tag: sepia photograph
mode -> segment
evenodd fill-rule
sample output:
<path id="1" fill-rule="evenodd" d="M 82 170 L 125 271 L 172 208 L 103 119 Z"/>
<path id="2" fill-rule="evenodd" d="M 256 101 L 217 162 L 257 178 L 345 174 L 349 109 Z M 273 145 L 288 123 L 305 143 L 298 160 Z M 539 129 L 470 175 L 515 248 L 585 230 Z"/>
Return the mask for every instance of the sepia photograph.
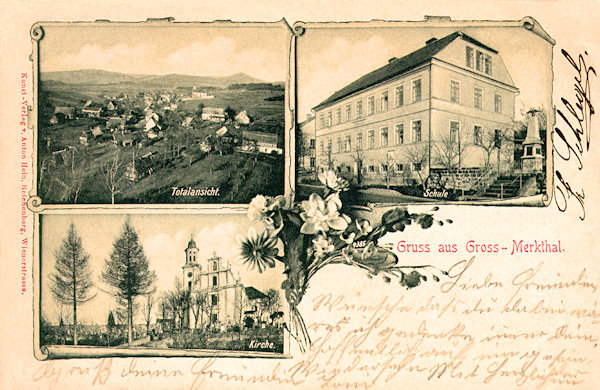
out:
<path id="1" fill-rule="evenodd" d="M 552 53 L 554 41 L 532 17 L 500 25 L 490 21 L 454 21 L 449 17 L 426 17 L 424 21 L 411 23 L 379 22 L 375 29 L 359 25 L 309 23 L 298 45 L 298 91 L 299 111 L 298 194 L 308 194 L 319 186 L 318 175 L 331 170 L 351 181 L 356 204 L 442 202 L 512 204 L 521 202 L 542 205 L 542 196 L 548 193 L 548 174 L 549 128 L 552 124 Z"/>
<path id="2" fill-rule="evenodd" d="M 284 330 L 287 325 L 281 290 L 282 267 L 274 262 L 267 267 L 253 267 L 243 255 L 241 243 L 247 232 L 254 232 L 245 215 L 134 215 L 43 215 L 41 221 L 39 345 L 52 355 L 78 357 L 91 356 L 121 356 L 145 354 L 171 356 L 185 349 L 192 356 L 221 356 L 228 353 L 249 356 L 271 356 L 284 354 Z"/>
<path id="3" fill-rule="evenodd" d="M 37 194 L 45 204 L 98 204 L 201 203 L 234 204 L 245 203 L 258 193 L 277 195 L 284 194 L 284 112 L 290 33 L 285 22 L 243 25 L 227 24 L 188 24 L 176 26 L 166 22 L 160 25 L 92 23 L 77 25 L 44 24 L 40 25 L 39 53 L 37 167 Z"/>

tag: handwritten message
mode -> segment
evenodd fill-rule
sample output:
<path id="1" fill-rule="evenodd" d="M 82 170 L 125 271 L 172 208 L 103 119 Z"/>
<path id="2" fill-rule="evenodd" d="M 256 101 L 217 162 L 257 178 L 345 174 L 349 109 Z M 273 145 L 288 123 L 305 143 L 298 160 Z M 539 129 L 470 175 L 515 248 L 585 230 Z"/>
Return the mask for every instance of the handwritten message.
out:
<path id="1" fill-rule="evenodd" d="M 32 380 L 57 388 L 76 377 L 88 385 L 123 384 L 141 379 L 156 381 L 156 387 L 177 383 L 176 388 L 200 389 L 212 385 L 236 385 L 240 387 L 263 383 L 310 388 L 391 388 L 408 381 L 429 386 L 439 385 L 482 388 L 486 385 L 542 389 L 560 386 L 584 385 L 597 365 L 600 312 L 597 301 L 600 283 L 586 268 L 558 273 L 541 261 L 509 274 L 482 271 L 483 262 L 475 256 L 457 262 L 450 268 L 448 278 L 433 286 L 426 293 L 392 287 L 390 294 L 371 300 L 367 292 L 349 294 L 317 293 L 310 300 L 310 318 L 319 319 L 308 324 L 313 343 L 303 355 L 299 353 L 290 360 L 251 360 L 262 365 L 258 371 L 252 363 L 235 364 L 229 359 L 207 358 L 178 359 L 175 366 L 172 359 L 107 359 L 86 362 L 86 366 L 73 366 L 71 362 L 43 362 L 33 374 Z"/>

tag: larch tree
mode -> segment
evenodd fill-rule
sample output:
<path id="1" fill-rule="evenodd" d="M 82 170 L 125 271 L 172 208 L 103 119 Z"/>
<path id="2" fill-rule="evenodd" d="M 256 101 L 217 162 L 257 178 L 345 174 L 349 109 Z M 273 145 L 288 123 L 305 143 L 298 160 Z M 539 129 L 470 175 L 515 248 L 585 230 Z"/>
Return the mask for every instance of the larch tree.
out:
<path id="1" fill-rule="evenodd" d="M 55 253 L 55 257 L 56 261 L 54 266 L 55 270 L 51 277 L 51 290 L 55 299 L 62 304 L 71 305 L 73 309 L 73 342 L 75 346 L 78 342 L 77 319 L 77 309 L 78 305 L 89 301 L 96 296 L 91 294 L 91 290 L 93 286 L 89 264 L 89 256 L 83 248 L 81 239 L 77 234 L 73 223 L 71 223 L 67 232 L 67 236 Z"/>
<path id="2" fill-rule="evenodd" d="M 137 296 L 149 294 L 152 291 L 156 278 L 155 272 L 149 269 L 149 264 L 139 240 L 137 233 L 129 221 L 126 221 L 120 235 L 113 244 L 113 249 L 109 257 L 105 263 L 105 268 L 102 274 L 103 280 L 112 288 L 112 292 L 118 301 L 122 301 L 126 302 L 127 314 L 128 344 L 131 346 L 133 339 L 133 329 L 134 301 Z"/>

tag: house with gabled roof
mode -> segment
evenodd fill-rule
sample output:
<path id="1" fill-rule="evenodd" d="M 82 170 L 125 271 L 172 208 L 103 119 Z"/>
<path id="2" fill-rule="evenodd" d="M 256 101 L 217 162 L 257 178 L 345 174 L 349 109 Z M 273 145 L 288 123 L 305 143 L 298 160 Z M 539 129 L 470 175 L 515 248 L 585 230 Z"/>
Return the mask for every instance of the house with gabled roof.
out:
<path id="1" fill-rule="evenodd" d="M 503 61 L 499 52 L 487 44 L 460 31 L 444 36 L 427 40 L 421 48 L 400 58 L 391 58 L 388 63 L 362 76 L 335 92 L 313 108 L 316 119 L 316 144 L 318 169 L 323 172 L 333 160 L 338 173 L 353 175 L 361 174 L 376 183 L 389 179 L 388 173 L 392 171 L 400 178 L 421 176 L 426 177 L 435 170 L 468 168 L 479 174 L 486 163 L 486 153 L 481 146 L 484 138 L 500 134 L 512 126 L 515 108 L 515 96 L 519 91 Z M 487 159 L 495 164 L 496 158 Z"/>

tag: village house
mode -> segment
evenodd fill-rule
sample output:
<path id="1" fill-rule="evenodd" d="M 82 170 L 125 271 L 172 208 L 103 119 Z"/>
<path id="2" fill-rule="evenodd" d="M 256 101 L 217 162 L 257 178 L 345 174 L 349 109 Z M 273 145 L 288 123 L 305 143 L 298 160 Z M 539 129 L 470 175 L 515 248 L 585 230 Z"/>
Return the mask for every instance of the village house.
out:
<path id="1" fill-rule="evenodd" d="M 247 114 L 246 110 L 242 110 L 235 116 L 235 120 L 237 124 L 242 125 L 247 125 L 250 123 L 250 119 L 248 115 Z"/>
<path id="2" fill-rule="evenodd" d="M 97 106 L 87 105 L 82 109 L 82 113 L 88 117 L 93 118 L 100 118 L 102 110 L 102 107 Z"/>
<path id="3" fill-rule="evenodd" d="M 226 118 L 223 108 L 204 107 L 202 111 L 201 118 L 204 121 L 208 121 L 216 123 L 224 122 Z"/>
<path id="4" fill-rule="evenodd" d="M 252 152 L 256 151 L 267 154 L 282 154 L 283 150 L 278 147 L 278 138 L 277 134 L 254 131 L 247 131 L 242 132 L 242 150 L 248 152 Z"/>
<path id="5" fill-rule="evenodd" d="M 315 142 L 319 159 L 317 163 L 319 171 L 325 171 L 331 163 L 338 172 L 356 176 L 359 170 L 364 177 L 380 183 L 388 179 L 387 174 L 392 171 L 398 173 L 400 177 L 427 177 L 436 170 L 471 169 L 475 177 L 482 174 L 487 161 L 494 164 L 501 159 L 495 157 L 498 150 L 488 159 L 482 144 L 512 128 L 515 108 L 515 95 L 519 92 L 497 50 L 463 32 L 457 31 L 439 39 L 431 38 L 419 49 L 401 58 L 393 58 L 385 65 L 361 77 L 337 91 L 313 108 L 316 119 L 316 133 Z M 503 168 L 512 166 L 513 161 L 509 159 Z M 442 163 L 445 154 L 449 155 L 447 164 Z"/>
<path id="6" fill-rule="evenodd" d="M 124 147 L 133 145 L 133 137 L 129 134 L 124 134 L 117 132 L 116 132 L 112 134 L 113 140 L 114 145 L 119 145 Z"/>
<path id="7" fill-rule="evenodd" d="M 53 115 L 50 120 L 50 124 L 55 124 L 59 122 L 60 120 L 73 119 L 75 115 L 75 109 L 76 108 L 72 107 L 56 106 Z"/>

